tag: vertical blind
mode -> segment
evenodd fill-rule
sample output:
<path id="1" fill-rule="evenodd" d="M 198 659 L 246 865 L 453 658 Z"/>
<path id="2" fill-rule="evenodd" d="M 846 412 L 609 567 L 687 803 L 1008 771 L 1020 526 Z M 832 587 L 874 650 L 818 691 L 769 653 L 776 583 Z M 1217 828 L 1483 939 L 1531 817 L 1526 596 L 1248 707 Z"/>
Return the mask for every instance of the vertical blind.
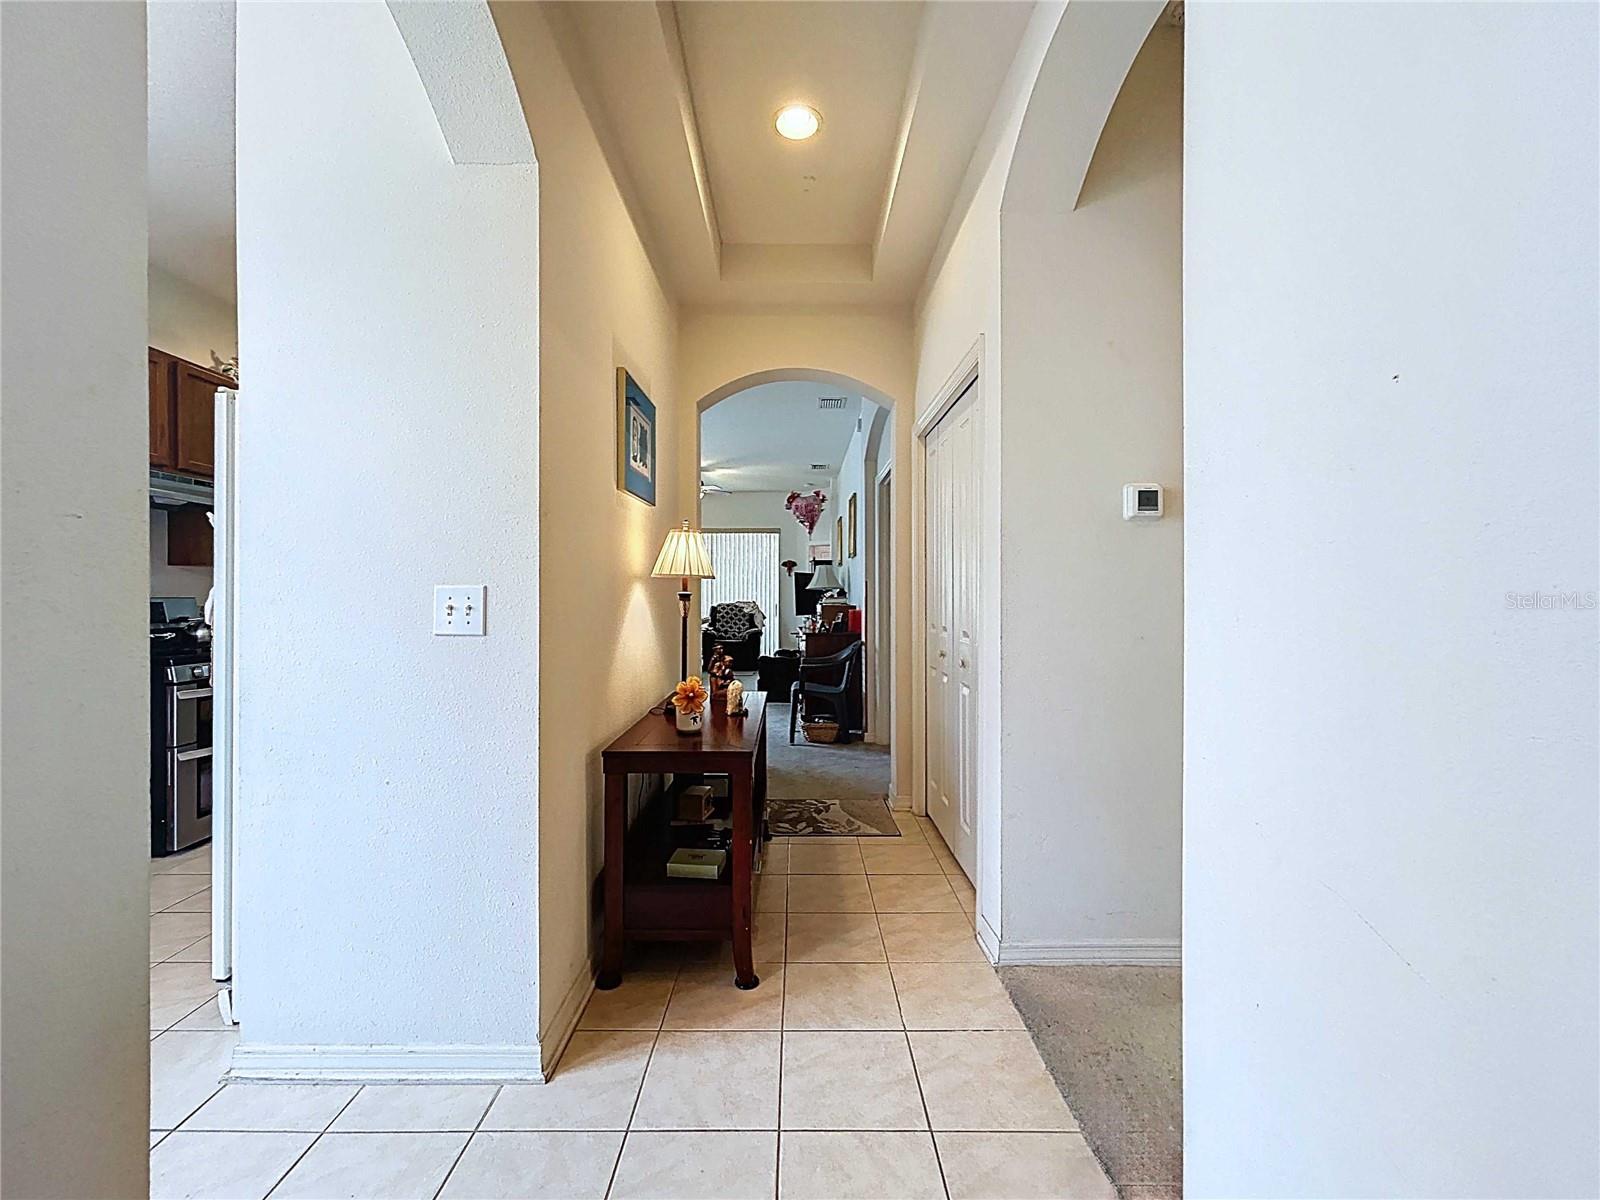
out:
<path id="1" fill-rule="evenodd" d="M 780 565 L 779 533 L 775 530 L 703 530 L 716 578 L 701 581 L 702 620 L 708 616 L 712 605 L 732 601 L 754 601 L 765 615 L 767 632 L 763 640 L 765 646 L 776 646 L 779 629 Z"/>

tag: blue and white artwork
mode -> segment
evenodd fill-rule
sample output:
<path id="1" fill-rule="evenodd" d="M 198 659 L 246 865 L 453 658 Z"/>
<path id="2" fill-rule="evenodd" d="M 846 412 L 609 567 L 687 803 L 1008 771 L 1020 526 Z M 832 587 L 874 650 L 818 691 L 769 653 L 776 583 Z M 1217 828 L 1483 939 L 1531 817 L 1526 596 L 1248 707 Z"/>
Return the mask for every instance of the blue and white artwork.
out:
<path id="1" fill-rule="evenodd" d="M 656 408 L 625 369 L 618 369 L 619 424 L 619 487 L 651 505 L 655 505 L 657 459 L 656 450 Z"/>

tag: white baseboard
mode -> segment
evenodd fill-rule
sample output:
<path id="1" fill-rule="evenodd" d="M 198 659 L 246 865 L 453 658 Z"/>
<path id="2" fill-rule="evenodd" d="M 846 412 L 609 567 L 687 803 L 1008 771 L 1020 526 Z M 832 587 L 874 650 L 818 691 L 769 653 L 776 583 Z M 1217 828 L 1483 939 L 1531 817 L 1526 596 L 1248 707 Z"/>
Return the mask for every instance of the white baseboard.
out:
<path id="1" fill-rule="evenodd" d="M 538 1046 L 518 1045 L 349 1045 L 241 1044 L 234 1049 L 227 1080 L 344 1082 L 353 1083 L 426 1082 L 491 1083 L 544 1081 Z"/>
<path id="2" fill-rule="evenodd" d="M 547 1081 L 576 1029 L 582 1013 L 595 989 L 595 971 L 592 963 L 587 963 L 568 988 L 547 1030 L 540 1033 L 541 1059 Z"/>
<path id="3" fill-rule="evenodd" d="M 998 965 L 1002 944 L 998 935 L 993 929 L 985 917 L 980 913 L 975 915 L 975 932 L 981 948 L 992 965 Z"/>
<path id="4" fill-rule="evenodd" d="M 1181 966 L 1181 943 L 1176 940 L 1146 939 L 1107 939 L 1071 942 L 1000 941 L 998 949 L 997 965 L 1100 965 Z"/>
<path id="5" fill-rule="evenodd" d="M 235 1048 L 226 1079 L 244 1081 L 304 1081 L 362 1083 L 424 1082 L 483 1083 L 539 1083 L 547 1081 L 571 1037 L 595 986 L 592 965 L 586 965 L 565 993 L 548 1031 L 540 1036 L 540 1045 L 241 1045 Z"/>

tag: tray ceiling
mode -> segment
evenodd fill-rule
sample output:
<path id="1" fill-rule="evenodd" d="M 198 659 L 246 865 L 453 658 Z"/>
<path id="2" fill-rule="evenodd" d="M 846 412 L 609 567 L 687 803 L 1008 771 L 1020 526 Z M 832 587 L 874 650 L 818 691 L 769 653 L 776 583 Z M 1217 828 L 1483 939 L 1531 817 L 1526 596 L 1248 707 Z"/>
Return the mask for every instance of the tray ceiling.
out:
<path id="1" fill-rule="evenodd" d="M 599 0 L 552 5 L 553 25 L 611 167 L 660 271 L 682 300 L 700 305 L 798 303 L 857 304 L 909 303 L 919 287 L 1032 10 L 1032 3 L 971 0 L 886 3 L 873 0 L 642 3 Z M 808 142 L 787 142 L 772 127 L 777 109 L 798 100 L 822 113 L 822 129 Z"/>

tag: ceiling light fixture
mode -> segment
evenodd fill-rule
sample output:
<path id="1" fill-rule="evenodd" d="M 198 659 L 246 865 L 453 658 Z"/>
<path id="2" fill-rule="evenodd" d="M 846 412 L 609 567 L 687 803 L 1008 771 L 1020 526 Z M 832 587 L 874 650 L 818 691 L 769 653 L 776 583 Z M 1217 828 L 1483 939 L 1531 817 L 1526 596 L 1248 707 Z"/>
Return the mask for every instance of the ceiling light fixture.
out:
<path id="1" fill-rule="evenodd" d="M 805 140 L 815 135 L 821 125 L 821 117 L 817 110 L 805 104 L 796 103 L 785 106 L 777 112 L 774 121 L 777 132 L 786 139 L 798 141 Z"/>

